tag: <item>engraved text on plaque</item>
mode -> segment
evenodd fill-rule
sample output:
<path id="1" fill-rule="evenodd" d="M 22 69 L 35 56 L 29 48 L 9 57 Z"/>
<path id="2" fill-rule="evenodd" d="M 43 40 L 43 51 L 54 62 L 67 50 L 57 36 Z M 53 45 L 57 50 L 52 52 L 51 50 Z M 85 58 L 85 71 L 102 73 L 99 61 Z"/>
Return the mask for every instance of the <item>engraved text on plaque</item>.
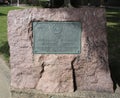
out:
<path id="1" fill-rule="evenodd" d="M 79 22 L 33 22 L 33 52 L 36 54 L 45 54 L 43 53 L 48 54 L 76 54 L 80 53 L 81 43 L 81 23 Z"/>

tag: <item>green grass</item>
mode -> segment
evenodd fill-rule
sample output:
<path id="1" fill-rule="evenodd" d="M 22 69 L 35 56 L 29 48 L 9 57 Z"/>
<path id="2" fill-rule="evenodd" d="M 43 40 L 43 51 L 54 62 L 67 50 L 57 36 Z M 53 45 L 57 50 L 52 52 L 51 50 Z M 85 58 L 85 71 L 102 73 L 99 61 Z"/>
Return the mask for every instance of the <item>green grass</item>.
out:
<path id="1" fill-rule="evenodd" d="M 9 58 L 9 48 L 7 38 L 7 15 L 10 10 L 21 9 L 17 7 L 5 6 L 0 6 L 0 55 L 3 55 L 5 58 L 7 62 Z"/>

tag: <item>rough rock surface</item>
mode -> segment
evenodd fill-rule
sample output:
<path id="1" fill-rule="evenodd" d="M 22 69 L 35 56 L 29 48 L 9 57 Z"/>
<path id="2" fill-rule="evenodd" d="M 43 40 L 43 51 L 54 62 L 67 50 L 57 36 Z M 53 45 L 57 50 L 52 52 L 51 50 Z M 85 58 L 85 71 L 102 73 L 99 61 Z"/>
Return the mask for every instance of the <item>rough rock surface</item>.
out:
<path id="1" fill-rule="evenodd" d="M 110 73 L 108 65 L 108 56 L 106 35 L 106 27 L 105 10 L 102 8 L 96 8 L 82 7 L 84 8 L 74 9 L 75 8 L 69 9 L 65 8 L 55 9 L 44 9 L 34 8 L 16 11 L 13 11 L 9 12 L 8 17 L 8 38 L 10 47 L 10 51 L 11 75 L 11 86 L 14 88 L 18 88 L 23 89 L 21 88 L 37 89 L 42 91 L 43 92 L 72 92 L 76 90 L 85 90 L 100 91 L 113 92 L 113 84 L 110 75 Z M 34 21 L 80 21 L 82 24 L 82 38 L 81 42 L 82 44 L 81 53 L 77 55 L 73 54 L 69 55 L 65 54 L 33 54 L 32 49 L 33 44 L 32 29 L 32 22 Z"/>

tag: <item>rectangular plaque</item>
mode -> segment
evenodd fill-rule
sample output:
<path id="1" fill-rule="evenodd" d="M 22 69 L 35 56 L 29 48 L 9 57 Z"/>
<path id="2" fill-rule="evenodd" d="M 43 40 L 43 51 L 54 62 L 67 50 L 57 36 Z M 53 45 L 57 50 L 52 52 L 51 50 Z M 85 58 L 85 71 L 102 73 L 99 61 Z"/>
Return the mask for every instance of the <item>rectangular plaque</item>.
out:
<path id="1" fill-rule="evenodd" d="M 79 54 L 81 49 L 81 23 L 79 22 L 33 22 L 33 50 L 34 54 Z"/>

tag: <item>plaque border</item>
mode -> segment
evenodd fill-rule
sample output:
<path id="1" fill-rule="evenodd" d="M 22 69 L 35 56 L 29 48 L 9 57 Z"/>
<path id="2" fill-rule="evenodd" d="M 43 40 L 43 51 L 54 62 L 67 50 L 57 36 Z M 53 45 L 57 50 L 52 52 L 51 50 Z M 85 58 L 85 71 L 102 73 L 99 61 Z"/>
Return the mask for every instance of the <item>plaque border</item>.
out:
<path id="1" fill-rule="evenodd" d="M 82 39 L 81 41 L 82 37 L 81 39 L 82 35 L 82 22 L 78 21 L 32 21 L 32 28 L 33 38 L 33 42 L 32 46 L 33 44 L 32 49 L 33 47 L 32 51 L 33 49 L 33 54 L 80 54 L 81 52 L 81 49 L 82 45 L 81 47 L 82 43 Z M 80 34 L 80 38 L 79 45 L 80 43 L 79 49 L 80 47 L 79 51 L 80 50 L 78 53 L 68 53 L 70 52 L 66 53 L 68 52 L 64 53 L 60 52 L 62 53 L 51 53 L 53 52 L 49 53 L 44 53 L 46 52 L 42 53 L 34 51 L 35 49 L 34 41 L 35 43 L 35 41 L 33 29 L 33 23 L 35 22 L 67 22 L 65 23 L 69 22 L 67 23 L 72 22 L 79 22 L 80 24 L 80 31 L 79 36 Z"/>

